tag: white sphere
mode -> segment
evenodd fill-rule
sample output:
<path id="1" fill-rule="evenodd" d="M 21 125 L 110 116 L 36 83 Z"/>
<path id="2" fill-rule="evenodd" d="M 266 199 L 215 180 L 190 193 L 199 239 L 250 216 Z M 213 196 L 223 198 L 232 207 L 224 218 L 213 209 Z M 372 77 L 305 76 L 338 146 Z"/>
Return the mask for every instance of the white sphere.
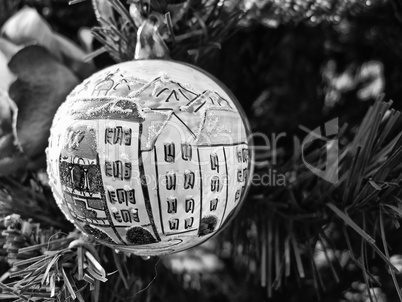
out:
<path id="1" fill-rule="evenodd" d="M 180 251 L 201 243 L 219 231 L 236 212 L 247 190 L 252 166 L 248 143 L 248 125 L 245 117 L 229 90 L 210 75 L 193 66 L 170 61 L 154 60 L 143 60 L 122 63 L 107 68 L 91 76 L 73 90 L 59 109 L 53 121 L 47 154 L 48 172 L 55 199 L 63 212 L 79 229 L 103 243 L 121 250 L 144 256 L 166 254 Z"/>

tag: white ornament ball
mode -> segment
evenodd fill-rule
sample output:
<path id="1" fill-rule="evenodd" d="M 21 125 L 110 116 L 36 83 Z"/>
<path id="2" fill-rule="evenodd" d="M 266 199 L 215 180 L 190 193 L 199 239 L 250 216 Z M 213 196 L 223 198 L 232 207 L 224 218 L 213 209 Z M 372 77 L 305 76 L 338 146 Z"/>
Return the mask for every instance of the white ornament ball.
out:
<path id="1" fill-rule="evenodd" d="M 248 123 L 237 102 L 228 89 L 209 74 L 193 66 L 171 61 L 155 60 L 142 60 L 117 64 L 94 74 L 74 89 L 59 109 L 53 121 L 47 154 L 48 172 L 52 189 L 56 200 L 63 213 L 81 230 L 100 242 L 120 250 L 144 256 L 167 254 L 180 251 L 197 245 L 217 233 L 236 213 L 248 187 L 252 166 L 248 143 Z"/>

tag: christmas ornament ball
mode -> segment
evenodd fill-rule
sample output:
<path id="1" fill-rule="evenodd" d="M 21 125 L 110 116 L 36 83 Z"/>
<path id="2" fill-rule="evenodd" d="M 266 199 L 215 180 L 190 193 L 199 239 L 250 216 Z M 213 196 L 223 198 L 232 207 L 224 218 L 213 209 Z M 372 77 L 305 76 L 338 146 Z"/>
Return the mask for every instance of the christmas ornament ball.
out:
<path id="1" fill-rule="evenodd" d="M 55 199 L 64 214 L 83 232 L 93 237 L 99 242 L 120 250 L 144 256 L 168 254 L 192 247 L 206 240 L 221 230 L 236 213 L 247 191 L 252 167 L 252 158 L 248 143 L 248 122 L 237 102 L 227 88 L 209 74 L 191 65 L 163 60 L 138 60 L 114 65 L 96 73 L 84 81 L 71 92 L 54 117 L 47 153 L 48 174 Z"/>

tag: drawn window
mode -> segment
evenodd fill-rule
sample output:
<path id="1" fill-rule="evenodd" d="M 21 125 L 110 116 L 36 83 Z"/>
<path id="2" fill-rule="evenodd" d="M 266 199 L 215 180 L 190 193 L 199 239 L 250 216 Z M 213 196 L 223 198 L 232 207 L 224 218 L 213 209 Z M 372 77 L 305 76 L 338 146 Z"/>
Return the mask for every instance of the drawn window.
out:
<path id="1" fill-rule="evenodd" d="M 122 216 L 121 216 L 119 211 L 115 210 L 117 211 L 113 211 L 112 214 L 113 218 L 118 222 L 121 223 L 122 221 Z"/>
<path id="2" fill-rule="evenodd" d="M 187 170 L 184 174 L 184 189 L 193 189 L 194 187 L 195 177 L 195 173 Z"/>
<path id="3" fill-rule="evenodd" d="M 178 230 L 179 226 L 179 219 L 175 218 L 177 219 L 170 219 L 169 222 L 169 226 L 170 230 Z"/>
<path id="4" fill-rule="evenodd" d="M 242 163 L 243 161 L 243 153 L 241 148 L 237 148 L 237 157 L 238 163 Z"/>
<path id="5" fill-rule="evenodd" d="M 117 189 L 116 194 L 117 192 L 117 197 L 119 205 L 120 204 L 125 203 L 127 202 L 127 198 L 126 191 L 123 189 Z"/>
<path id="6" fill-rule="evenodd" d="M 188 229 L 192 227 L 194 220 L 194 218 L 192 217 L 188 217 L 190 218 L 186 218 L 185 221 L 185 229 Z"/>
<path id="7" fill-rule="evenodd" d="M 131 214 L 133 219 L 133 221 L 138 222 L 140 222 L 139 216 L 138 209 L 130 209 Z"/>
<path id="8" fill-rule="evenodd" d="M 169 190 L 175 190 L 176 188 L 176 173 L 172 172 L 168 172 L 165 177 L 166 181 L 166 189 Z"/>
<path id="9" fill-rule="evenodd" d="M 128 203 L 135 204 L 135 194 L 134 189 L 128 190 L 122 189 L 118 189 L 116 190 L 117 200 L 119 204 L 126 203 L 124 204 L 128 205 Z"/>
<path id="10" fill-rule="evenodd" d="M 217 192 L 219 191 L 220 183 L 219 177 L 215 176 L 211 179 L 211 191 L 213 192 Z"/>
<path id="11" fill-rule="evenodd" d="M 131 145 L 131 143 L 132 129 L 130 128 L 125 128 L 127 129 L 123 129 L 124 135 L 124 140 L 123 138 L 124 144 L 124 145 L 128 145 L 127 146 Z"/>
<path id="12" fill-rule="evenodd" d="M 248 168 L 244 168 L 243 171 L 243 181 L 246 182 L 247 182 L 248 172 Z"/>
<path id="13" fill-rule="evenodd" d="M 248 153 L 248 149 L 244 148 L 242 150 L 243 162 L 247 162 L 249 155 Z"/>
<path id="14" fill-rule="evenodd" d="M 211 171 L 212 170 L 216 170 L 219 174 L 219 162 L 218 155 L 216 153 L 212 153 L 210 156 Z"/>
<path id="15" fill-rule="evenodd" d="M 190 197 L 188 198 L 186 198 L 185 203 L 185 210 L 187 214 L 189 212 L 193 213 L 194 212 L 195 204 L 194 199 Z"/>
<path id="16" fill-rule="evenodd" d="M 132 204 L 135 204 L 136 203 L 135 196 L 135 190 L 133 189 L 126 191 L 127 197 L 128 202 Z"/>
<path id="17" fill-rule="evenodd" d="M 238 202 L 240 200 L 242 191 L 244 188 L 243 186 L 242 188 L 238 189 L 235 194 L 235 202 Z"/>
<path id="18" fill-rule="evenodd" d="M 169 197 L 167 200 L 167 204 L 168 208 L 167 212 L 170 214 L 172 213 L 176 213 L 177 211 L 177 199 L 173 197 Z"/>
<path id="19" fill-rule="evenodd" d="M 164 144 L 165 161 L 168 162 L 174 162 L 175 156 L 175 147 L 174 143 L 168 143 Z"/>
<path id="20" fill-rule="evenodd" d="M 110 203 L 115 204 L 117 201 L 117 196 L 115 191 L 111 191 L 107 190 L 109 198 Z"/>
<path id="21" fill-rule="evenodd" d="M 243 171 L 242 169 L 238 169 L 237 172 L 237 181 L 239 182 L 243 182 L 244 178 L 243 180 Z"/>
<path id="22" fill-rule="evenodd" d="M 217 208 L 218 202 L 218 198 L 214 198 L 216 199 L 212 199 L 210 202 L 210 211 L 215 211 Z"/>
<path id="23" fill-rule="evenodd" d="M 182 159 L 188 161 L 192 159 L 192 146 L 189 144 L 181 144 L 181 147 Z"/>
<path id="24" fill-rule="evenodd" d="M 124 223 L 132 223 L 132 218 L 131 214 L 129 210 L 125 209 L 123 210 L 122 208 L 121 212 L 121 216 Z"/>

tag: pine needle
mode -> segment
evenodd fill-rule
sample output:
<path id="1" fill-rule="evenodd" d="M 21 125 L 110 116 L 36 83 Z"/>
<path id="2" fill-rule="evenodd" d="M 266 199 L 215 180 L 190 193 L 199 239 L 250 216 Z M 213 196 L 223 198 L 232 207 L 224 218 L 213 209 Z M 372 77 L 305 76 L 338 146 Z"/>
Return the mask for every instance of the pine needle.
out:
<path id="1" fill-rule="evenodd" d="M 334 205 L 335 204 L 329 203 L 325 205 L 329 208 L 340 218 L 349 226 L 353 229 L 366 241 L 371 245 L 375 245 L 375 240 L 362 229 L 348 216 Z"/>
<path id="2" fill-rule="evenodd" d="M 389 253 L 388 248 L 384 223 L 383 211 L 382 211 L 380 207 L 380 212 L 379 216 L 380 222 L 380 228 L 383 245 L 384 251 L 387 258 L 389 259 L 390 257 Z M 389 273 L 391 274 L 392 280 L 393 282 L 399 298 L 400 302 L 402 302 L 402 292 L 397 280 L 396 275 L 393 269 L 389 269 Z"/>
<path id="3" fill-rule="evenodd" d="M 361 236 L 364 241 L 368 243 L 390 268 L 396 272 L 398 272 L 398 269 L 390 262 L 389 258 L 384 255 L 379 249 L 375 243 L 375 240 L 369 235 L 361 228 L 349 217 L 344 213 L 341 211 L 334 205 L 330 203 L 325 204 L 333 211 L 338 215 L 338 217 L 342 219 L 345 223 L 353 229 Z"/>
<path id="4" fill-rule="evenodd" d="M 90 244 L 81 239 L 77 240 L 79 233 L 73 233 L 68 236 L 55 230 L 47 236 L 43 236 L 46 230 L 41 231 L 39 225 L 32 222 L 28 222 L 20 219 L 18 215 L 14 215 L 6 219 L 8 227 L 8 232 L 2 232 L 8 236 L 13 236 L 23 230 L 25 238 L 34 238 L 31 233 L 35 233 L 36 237 L 48 241 L 39 243 L 23 241 L 33 245 L 22 248 L 16 248 L 10 249 L 16 254 L 16 258 L 34 251 L 41 254 L 36 256 L 24 259 L 13 261 L 13 267 L 1 278 L 0 287 L 0 294 L 11 294 L 15 295 L 15 302 L 20 299 L 27 300 L 26 297 L 30 297 L 34 300 L 46 298 L 50 301 L 77 299 L 81 302 L 85 302 L 82 293 L 87 287 L 88 282 L 79 288 L 77 287 L 78 281 L 88 279 L 91 286 L 100 280 L 106 282 L 106 272 L 98 261 L 96 249 Z M 99 293 L 94 292 L 93 295 L 99 295 Z M 54 236 L 62 236 L 62 238 L 58 238 Z"/>

